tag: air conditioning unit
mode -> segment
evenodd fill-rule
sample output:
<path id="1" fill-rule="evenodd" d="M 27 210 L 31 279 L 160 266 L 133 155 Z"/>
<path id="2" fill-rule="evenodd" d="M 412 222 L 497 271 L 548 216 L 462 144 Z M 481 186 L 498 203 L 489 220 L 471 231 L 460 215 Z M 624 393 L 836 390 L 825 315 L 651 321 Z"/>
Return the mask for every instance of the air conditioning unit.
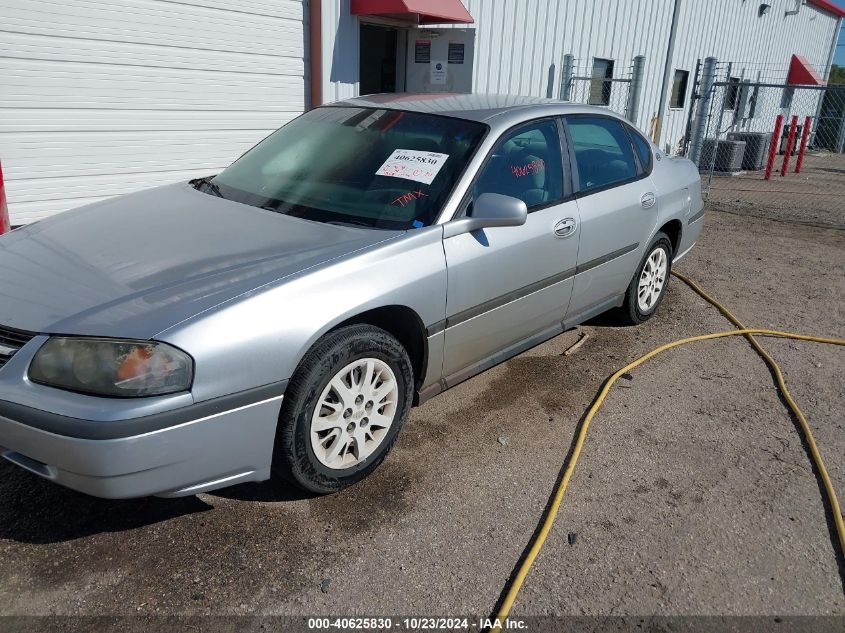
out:
<path id="1" fill-rule="evenodd" d="M 785 123 L 782 129 L 780 144 L 778 148 L 778 153 L 782 155 L 786 153 L 786 151 L 791 125 Z M 792 151 L 790 155 L 795 156 L 799 150 L 800 140 L 802 135 L 803 125 L 801 124 L 796 126 L 795 138 L 794 138 Z"/>
<path id="2" fill-rule="evenodd" d="M 739 141 L 743 141 L 746 145 L 741 165 L 743 170 L 747 170 L 754 171 L 763 169 L 771 139 L 771 134 L 759 132 L 732 132 L 727 135 L 727 140 Z"/>
<path id="3" fill-rule="evenodd" d="M 727 140 L 705 139 L 698 168 L 702 171 L 709 171 L 712 165 L 713 171 L 727 173 L 741 171 L 743 167 L 743 159 L 746 145 L 744 141 Z"/>

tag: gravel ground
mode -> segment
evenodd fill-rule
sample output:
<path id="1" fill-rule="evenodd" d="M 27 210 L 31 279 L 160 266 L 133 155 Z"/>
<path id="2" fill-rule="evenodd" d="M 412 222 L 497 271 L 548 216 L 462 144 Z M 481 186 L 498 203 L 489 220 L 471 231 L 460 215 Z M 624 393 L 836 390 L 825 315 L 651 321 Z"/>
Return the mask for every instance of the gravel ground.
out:
<path id="1" fill-rule="evenodd" d="M 821 153 L 807 153 L 801 173 L 794 173 L 795 159 L 791 160 L 790 169 L 786 176 L 779 175 L 782 157 L 778 157 L 775 170 L 768 181 L 764 180 L 760 171 L 742 172 L 738 175 L 729 177 L 713 174 L 709 202 L 712 207 L 722 211 L 817 226 L 845 229 L 845 154 Z M 709 174 L 703 173 L 702 178 L 705 188 L 709 180 Z"/>
<path id="2" fill-rule="evenodd" d="M 102 501 L 67 491 L 3 462 L 0 469 L 0 614 L 163 614 L 490 615 L 542 514 L 581 416 L 610 372 L 642 353 L 672 339 L 731 327 L 715 310 L 675 279 L 657 316 L 639 328 L 613 328 L 600 319 L 578 329 L 591 335 L 575 355 L 561 355 L 581 334 L 571 331 L 475 378 L 414 410 L 394 452 L 375 475 L 352 489 L 330 497 L 308 498 L 272 482 L 176 500 Z M 832 523 L 794 423 L 783 408 L 765 365 L 742 339 L 729 339 L 673 350 L 640 368 L 613 391 L 596 420 L 556 524 L 515 605 L 512 615 L 845 615 L 845 567 L 832 542 Z M 845 337 L 845 232 L 723 213 L 709 213 L 701 242 L 679 267 L 731 308 L 750 325 Z M 811 423 L 840 496 L 845 496 L 845 351 L 807 343 L 765 340 Z"/>

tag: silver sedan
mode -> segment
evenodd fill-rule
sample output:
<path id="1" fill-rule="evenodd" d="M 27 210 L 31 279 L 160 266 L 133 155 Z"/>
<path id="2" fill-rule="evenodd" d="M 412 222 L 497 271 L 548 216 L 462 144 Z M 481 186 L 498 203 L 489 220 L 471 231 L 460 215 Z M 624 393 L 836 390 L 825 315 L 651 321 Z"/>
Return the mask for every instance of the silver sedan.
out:
<path id="1" fill-rule="evenodd" d="M 664 155 L 630 124 L 606 110 L 545 100 L 485 95 L 378 95 L 331 104 L 308 112 L 271 135 L 217 176 L 156 188 L 80 208 L 7 234 L 0 246 L 0 455 L 37 475 L 90 494 L 109 498 L 188 495 L 242 482 L 267 480 L 273 471 L 310 491 L 327 494 L 359 481 L 378 467 L 394 444 L 412 406 L 591 317 L 612 309 L 619 322 L 636 324 L 651 318 L 665 293 L 671 266 L 690 250 L 701 231 L 703 212 L 699 175 L 692 162 Z"/>

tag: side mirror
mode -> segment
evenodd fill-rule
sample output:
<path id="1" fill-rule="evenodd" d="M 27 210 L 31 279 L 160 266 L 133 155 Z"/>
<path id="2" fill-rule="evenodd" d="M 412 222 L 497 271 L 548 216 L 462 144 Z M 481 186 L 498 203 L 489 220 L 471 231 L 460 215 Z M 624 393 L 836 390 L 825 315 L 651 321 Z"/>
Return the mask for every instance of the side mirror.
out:
<path id="1" fill-rule="evenodd" d="M 474 201 L 472 216 L 456 219 L 444 224 L 444 237 L 451 237 L 485 228 L 523 225 L 527 219 L 527 207 L 524 201 L 517 198 L 493 193 L 483 193 Z"/>

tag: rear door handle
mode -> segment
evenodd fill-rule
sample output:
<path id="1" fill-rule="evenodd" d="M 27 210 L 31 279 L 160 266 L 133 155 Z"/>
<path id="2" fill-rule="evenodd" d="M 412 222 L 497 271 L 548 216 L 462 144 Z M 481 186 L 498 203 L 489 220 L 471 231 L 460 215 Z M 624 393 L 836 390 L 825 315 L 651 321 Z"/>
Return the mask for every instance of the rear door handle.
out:
<path id="1" fill-rule="evenodd" d="M 654 192 L 647 192 L 642 195 L 640 200 L 642 208 L 646 209 L 650 208 L 655 205 L 656 199 Z"/>
<path id="2" fill-rule="evenodd" d="M 556 236 L 561 238 L 570 236 L 575 233 L 577 226 L 577 221 L 573 218 L 565 218 L 556 222 L 553 229 Z"/>

